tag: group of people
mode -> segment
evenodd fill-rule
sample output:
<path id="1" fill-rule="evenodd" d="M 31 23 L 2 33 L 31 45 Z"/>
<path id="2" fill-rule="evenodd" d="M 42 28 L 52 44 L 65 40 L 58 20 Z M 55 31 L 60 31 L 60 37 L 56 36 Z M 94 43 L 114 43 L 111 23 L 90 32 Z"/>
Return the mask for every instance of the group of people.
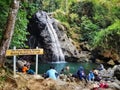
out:
<path id="1" fill-rule="evenodd" d="M 85 71 L 83 67 L 84 66 L 80 66 L 76 73 L 76 74 L 71 75 L 76 78 L 80 78 L 78 79 L 83 80 L 83 79 L 87 82 L 88 81 L 100 81 L 101 79 L 100 75 L 99 75 L 98 71 L 103 70 L 104 70 L 104 66 L 101 64 L 100 63 L 100 67 L 96 69 L 92 70 L 89 71 L 88 75 L 86 75 Z M 64 72 L 69 73 L 69 71 L 70 67 L 68 66 L 66 66 L 66 67 L 62 69 L 60 73 L 57 72 L 53 66 L 50 67 L 50 68 L 44 75 L 45 78 L 51 78 L 55 80 L 56 80 L 59 74 L 63 74 Z"/>
<path id="2" fill-rule="evenodd" d="M 30 69 L 31 63 L 29 62 L 25 62 L 27 61 L 21 62 L 23 61 L 18 61 L 17 64 L 17 71 L 29 74 L 32 74 L 33 76 L 34 72 L 31 68 Z"/>
<path id="3" fill-rule="evenodd" d="M 45 78 L 50 78 L 56 80 L 60 73 L 61 74 L 65 73 L 68 74 L 69 72 L 69 66 L 64 67 L 59 74 L 55 69 L 54 66 L 50 66 L 50 69 L 48 70 L 47 71 L 44 75 Z"/>
<path id="4" fill-rule="evenodd" d="M 72 74 L 72 77 L 77 78 L 82 81 L 83 79 L 86 83 L 86 84 L 90 81 L 98 81 L 96 84 L 96 82 L 93 84 L 94 86 L 92 90 L 98 90 L 100 88 L 108 88 L 108 84 L 103 80 L 102 79 L 102 78 L 99 73 L 99 71 L 104 70 L 105 69 L 103 65 L 101 63 L 100 66 L 97 68 L 92 70 L 91 69 L 87 75 L 85 72 L 85 70 L 83 66 L 80 66 L 75 74 Z M 69 71 L 70 69 L 70 67 L 68 66 L 64 67 L 59 73 L 56 71 L 54 66 L 50 66 L 50 69 L 46 71 L 47 72 L 43 74 L 43 77 L 46 78 L 50 78 L 54 80 L 57 80 L 58 76 L 61 74 L 71 75 Z M 29 74 L 34 75 L 34 71 L 31 69 L 30 68 L 30 63 L 28 62 L 29 63 L 25 63 L 23 67 L 22 65 L 22 68 L 19 68 L 20 70 L 21 71 L 26 74 L 26 73 Z"/>
<path id="5" fill-rule="evenodd" d="M 79 68 L 76 74 L 73 74 L 73 77 L 77 77 L 81 80 L 83 80 L 83 78 L 86 82 L 89 81 L 100 81 L 101 79 L 101 77 L 98 72 L 101 70 L 104 70 L 105 69 L 103 65 L 104 64 L 99 64 L 101 65 L 97 68 L 89 71 L 88 75 L 86 75 L 86 74 L 83 67 L 81 65 Z"/>
<path id="6" fill-rule="evenodd" d="M 99 75 L 98 71 L 103 70 L 104 70 L 104 66 L 101 64 L 100 63 L 100 67 L 96 69 L 92 70 L 89 71 L 88 75 L 86 75 L 85 71 L 83 67 L 84 66 L 80 66 L 76 73 L 71 76 L 73 77 L 81 79 L 79 80 L 83 80 L 83 78 L 86 82 L 89 81 L 100 81 L 101 79 L 100 75 Z M 45 78 L 51 78 L 55 80 L 56 80 L 60 73 L 61 74 L 67 74 L 65 75 L 69 74 L 69 71 L 70 67 L 68 66 L 64 67 L 59 74 L 55 69 L 54 66 L 50 66 L 50 68 L 44 75 Z M 24 66 L 23 65 L 21 69 L 20 67 L 20 71 L 24 72 L 22 73 L 32 74 L 33 76 L 34 72 L 31 68 L 30 70 L 30 63 L 28 62 L 29 63 L 25 63 Z"/>
<path id="7" fill-rule="evenodd" d="M 80 66 L 76 74 L 73 74 L 73 77 L 79 78 L 81 80 L 85 80 L 86 82 L 89 81 L 100 81 L 101 79 L 101 78 L 98 73 L 98 70 L 97 69 L 91 70 L 89 72 L 87 76 L 86 74 L 83 67 L 81 66 Z"/>
<path id="8" fill-rule="evenodd" d="M 101 77 L 98 72 L 101 70 L 104 70 L 105 69 L 103 65 L 101 63 L 100 66 L 98 68 L 91 70 L 90 70 L 88 74 L 86 74 L 83 66 L 80 66 L 75 74 L 74 74 L 71 76 L 77 78 L 81 80 L 85 80 L 87 84 L 88 81 L 98 81 L 99 83 L 100 84 L 96 86 L 95 85 L 95 89 L 93 90 L 99 90 L 97 89 L 96 88 L 99 88 L 99 87 L 102 88 L 108 88 L 108 85 L 104 82 L 103 82 Z M 64 74 L 68 75 L 70 67 L 68 66 L 64 67 L 61 71 L 61 72 L 58 73 L 55 69 L 54 66 L 50 66 L 50 69 L 46 71 L 46 73 L 42 76 L 45 78 L 50 78 L 56 80 L 58 78 L 59 74 Z M 27 64 L 23 64 L 25 65 L 21 68 L 21 70 L 23 73 L 32 74 L 33 76 L 34 72 L 31 68 L 30 70 L 30 65 L 28 62 Z"/>

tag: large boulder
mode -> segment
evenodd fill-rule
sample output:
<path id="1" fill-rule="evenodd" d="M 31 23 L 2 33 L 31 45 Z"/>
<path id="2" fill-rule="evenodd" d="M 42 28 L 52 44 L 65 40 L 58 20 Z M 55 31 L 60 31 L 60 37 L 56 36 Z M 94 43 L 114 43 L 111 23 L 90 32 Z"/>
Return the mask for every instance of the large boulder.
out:
<path id="1" fill-rule="evenodd" d="M 113 70 L 114 68 L 114 75 L 119 81 L 120 79 L 120 65 L 115 65 L 117 66 L 114 66 Z"/>
<path id="2" fill-rule="evenodd" d="M 110 65 L 114 66 L 115 64 L 113 60 L 112 59 L 106 63 L 109 65 Z"/>
<path id="3" fill-rule="evenodd" d="M 17 68 L 23 69 L 22 68 L 27 62 L 24 60 L 19 60 L 16 62 Z"/>

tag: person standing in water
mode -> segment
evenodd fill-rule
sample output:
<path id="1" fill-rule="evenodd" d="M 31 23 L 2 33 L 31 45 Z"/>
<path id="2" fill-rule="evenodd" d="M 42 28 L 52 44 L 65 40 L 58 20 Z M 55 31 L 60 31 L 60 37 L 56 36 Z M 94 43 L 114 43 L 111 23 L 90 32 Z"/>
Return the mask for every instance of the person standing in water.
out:
<path id="1" fill-rule="evenodd" d="M 68 75 L 69 73 L 70 68 L 71 67 L 67 66 L 65 67 L 61 70 L 60 74 L 64 74 Z"/>

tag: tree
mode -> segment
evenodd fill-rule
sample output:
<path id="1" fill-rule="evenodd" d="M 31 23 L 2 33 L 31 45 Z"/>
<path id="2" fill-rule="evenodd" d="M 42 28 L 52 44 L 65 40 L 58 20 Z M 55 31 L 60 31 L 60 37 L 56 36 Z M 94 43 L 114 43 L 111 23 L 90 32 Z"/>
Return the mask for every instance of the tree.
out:
<path id="1" fill-rule="evenodd" d="M 5 30 L 2 37 L 0 44 L 0 67 L 3 67 L 5 62 L 5 58 L 6 50 L 9 48 L 13 33 L 14 33 L 14 29 L 15 23 L 16 18 L 19 7 L 19 2 L 21 1 L 17 0 L 13 0 L 13 3 L 12 1 L 11 5 L 8 17 L 6 25 Z"/>

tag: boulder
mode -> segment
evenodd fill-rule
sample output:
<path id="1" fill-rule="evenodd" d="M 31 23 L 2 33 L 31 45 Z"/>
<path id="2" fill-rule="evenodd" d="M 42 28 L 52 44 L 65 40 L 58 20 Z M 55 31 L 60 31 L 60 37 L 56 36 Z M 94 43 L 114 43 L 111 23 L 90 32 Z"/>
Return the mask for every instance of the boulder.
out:
<path id="1" fill-rule="evenodd" d="M 113 67 L 114 71 L 114 75 L 119 81 L 120 79 L 120 65 L 117 65 Z"/>
<path id="2" fill-rule="evenodd" d="M 116 64 L 114 62 L 111 58 L 111 60 L 107 62 L 107 64 L 112 65 L 112 66 Z"/>
<path id="3" fill-rule="evenodd" d="M 111 90 L 120 90 L 120 85 L 118 83 L 114 82 L 110 82 L 109 84 L 108 82 L 109 87 L 113 89 Z"/>
<path id="4" fill-rule="evenodd" d="M 66 35 L 65 29 L 62 24 L 58 21 L 51 17 L 49 17 L 47 13 L 43 11 L 39 11 L 35 13 L 29 21 L 28 28 L 27 30 L 30 32 L 30 35 L 28 39 L 29 39 L 28 44 L 30 47 L 31 48 L 36 48 L 37 45 L 39 48 L 43 48 L 44 50 L 44 55 L 42 55 L 38 58 L 42 61 L 47 62 L 45 61 L 52 62 L 61 61 L 61 58 L 60 53 L 61 55 L 60 49 L 62 49 L 62 52 L 65 57 L 69 62 L 70 59 L 68 58 L 72 58 L 74 62 L 76 60 L 81 57 L 80 56 L 79 52 L 74 44 L 74 41 Z M 53 30 L 54 28 L 55 32 L 51 32 L 49 31 Z M 60 48 L 59 50 L 55 49 L 55 47 Z M 56 39 L 54 40 L 51 39 Z M 58 41 L 57 39 L 58 37 Z M 56 43 L 57 41 L 57 45 Z"/>
<path id="5" fill-rule="evenodd" d="M 27 62 L 24 60 L 18 60 L 16 63 L 17 67 L 21 69 Z"/>

